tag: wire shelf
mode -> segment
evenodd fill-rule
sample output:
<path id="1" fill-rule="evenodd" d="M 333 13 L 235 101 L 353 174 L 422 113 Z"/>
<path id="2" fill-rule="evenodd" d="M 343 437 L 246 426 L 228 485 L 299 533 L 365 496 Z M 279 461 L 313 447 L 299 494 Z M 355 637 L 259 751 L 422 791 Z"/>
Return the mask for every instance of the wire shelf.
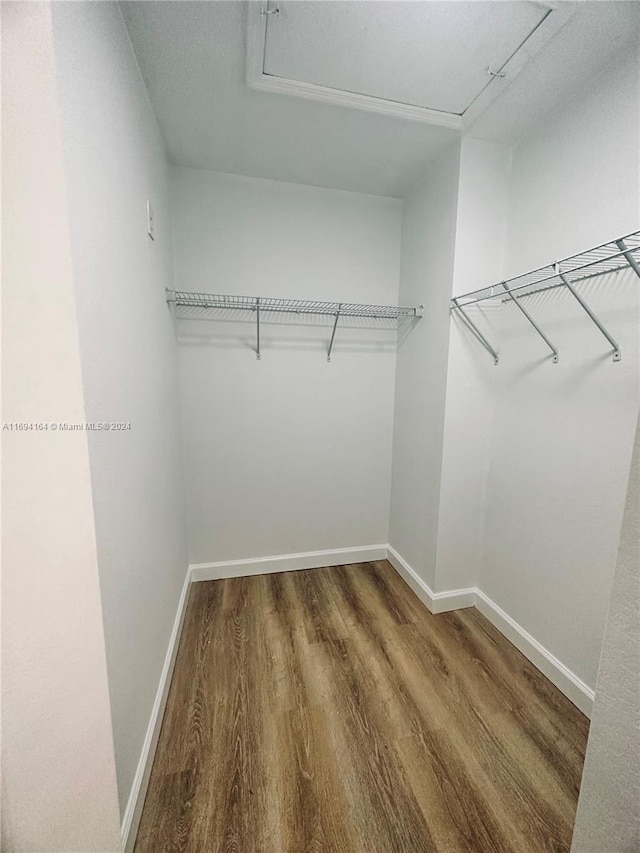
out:
<path id="1" fill-rule="evenodd" d="M 346 317 L 363 317 L 385 319 L 398 319 L 404 317 L 422 317 L 422 307 L 387 306 L 383 305 L 329 302 L 310 300 L 240 296 L 175 291 L 169 294 L 169 301 L 173 301 L 176 306 L 255 311 L 258 307 L 261 311 L 284 313 L 328 315 Z"/>
<path id="2" fill-rule="evenodd" d="M 519 298 L 533 295 L 542 291 L 565 286 L 565 282 L 560 277 L 561 273 L 574 284 L 590 278 L 619 271 L 633 265 L 632 260 L 640 266 L 640 232 L 635 232 L 624 237 L 609 242 L 581 253 L 505 281 L 509 290 Z M 504 301 L 509 299 L 502 282 L 456 297 L 454 307 L 464 307 L 489 299 L 500 298 Z"/>
<path id="3" fill-rule="evenodd" d="M 497 352 L 490 344 L 465 310 L 487 300 L 502 302 L 512 302 L 517 306 L 545 342 L 553 354 L 553 362 L 558 363 L 558 351 L 543 333 L 520 300 L 541 292 L 563 287 L 572 294 L 613 348 L 613 361 L 619 361 L 621 357 L 619 346 L 573 286 L 589 279 L 631 268 L 640 278 L 640 230 L 583 252 L 505 281 L 451 299 L 452 311 L 457 311 L 472 333 L 493 357 L 496 365 L 499 359 Z"/>
<path id="4" fill-rule="evenodd" d="M 264 312 L 303 315 L 321 315 L 334 317 L 333 329 L 326 359 L 330 361 L 337 326 L 340 318 L 362 318 L 396 320 L 422 317 L 423 307 L 390 306 L 386 305 L 329 302 L 313 300 L 305 300 L 265 297 L 257 297 L 201 293 L 185 291 L 167 291 L 167 301 L 177 308 L 198 308 L 222 310 L 255 312 L 256 320 L 256 355 L 260 360 L 260 315 Z"/>

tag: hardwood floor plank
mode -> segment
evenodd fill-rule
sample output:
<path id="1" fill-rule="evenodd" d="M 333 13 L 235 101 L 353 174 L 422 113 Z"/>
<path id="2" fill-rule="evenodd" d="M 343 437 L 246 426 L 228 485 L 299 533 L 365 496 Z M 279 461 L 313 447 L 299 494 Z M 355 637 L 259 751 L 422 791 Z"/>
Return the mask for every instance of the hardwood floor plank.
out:
<path id="1" fill-rule="evenodd" d="M 507 701 L 502 711 L 505 728 L 501 732 L 503 741 L 509 743 L 508 734 L 518 742 L 513 744 L 513 752 L 522 752 L 531 774 L 542 764 L 547 774 L 547 787 L 551 800 L 566 800 L 566 807 L 577 798 L 582 763 L 563 735 L 567 725 L 563 714 L 550 714 L 550 704 L 540 701 L 539 695 L 531 689 L 531 678 L 522 678 L 522 672 L 532 669 L 531 664 L 518 652 L 519 659 L 507 661 L 494 647 L 482 641 L 484 636 L 469 628 L 469 619 L 462 613 L 443 614 L 441 637 L 450 628 L 457 634 L 462 653 L 471 657 L 476 665 L 464 667 L 468 686 L 475 698 L 487 703 L 494 703 L 501 698 Z M 559 703 L 564 711 L 571 703 L 564 697 L 566 704 Z M 574 773 L 567 773 L 568 766 L 572 766 Z M 568 782 L 573 790 L 565 790 Z"/>
<path id="2" fill-rule="evenodd" d="M 360 659 L 352 642 L 339 640 L 322 644 L 313 649 L 317 678 L 325 682 L 325 709 L 329 718 L 333 751 L 338 757 L 341 773 L 346 782 L 346 789 L 359 850 L 375 852 L 381 849 L 396 853 L 407 851 L 429 853 L 436 850 L 420 810 L 395 753 L 392 739 L 381 723 L 379 711 L 371 699 L 376 693 L 375 677 L 366 663 Z"/>
<path id="3" fill-rule="evenodd" d="M 362 658 L 366 659 L 370 668 L 375 668 L 376 690 L 368 699 L 368 709 L 378 706 L 379 726 L 384 730 L 396 733 L 395 745 L 406 770 L 416 773 L 416 761 L 409 761 L 408 744 L 412 744 L 413 753 L 420 756 L 421 773 L 431 771 L 432 780 L 430 798 L 432 804 L 444 799 L 439 805 L 449 815 L 448 822 L 454 821 L 458 847 L 451 840 L 451 827 L 447 827 L 447 845 L 456 850 L 470 850 L 505 851 L 511 849 L 504 829 L 510 823 L 506 813 L 495 814 L 495 804 L 488 800 L 485 793 L 491 789 L 490 781 L 469 749 L 466 741 L 449 734 L 450 713 L 441 703 L 439 697 L 420 689 L 425 682 L 418 674 L 423 671 L 421 662 L 414 658 L 414 678 L 406 678 L 407 662 L 398 660 L 398 653 L 413 656 L 413 650 L 409 650 L 397 641 L 404 631 L 411 630 L 411 626 L 397 626 L 397 630 L 384 642 L 384 654 L 375 655 L 375 641 L 370 634 L 362 629 L 352 639 Z M 431 810 L 422 810 L 434 838 L 441 829 Z M 416 788 L 414 776 L 409 786 Z"/>
<path id="4" fill-rule="evenodd" d="M 331 606 L 330 594 L 327 587 L 329 578 L 327 569 L 316 569 L 316 570 L 291 573 L 290 581 L 298 600 L 298 605 L 305 625 L 307 638 L 309 643 L 323 642 L 329 640 L 344 639 L 347 635 L 347 629 L 338 611 Z"/>
<path id="5" fill-rule="evenodd" d="M 209 731 L 210 725 L 203 725 L 203 717 L 213 699 L 208 689 L 207 660 L 212 639 L 214 640 L 213 649 L 217 648 L 217 618 L 221 603 L 223 589 L 211 584 L 201 590 L 197 585 L 193 585 L 190 595 L 181 639 L 163 723 L 163 733 L 166 732 L 168 749 L 157 750 L 154 768 L 161 776 L 194 768 L 202 754 L 202 736 Z"/>
<path id="6" fill-rule="evenodd" d="M 433 616 L 385 560 L 374 563 L 193 584 L 135 849 L 137 853 L 568 853 L 589 721 L 474 608 Z"/>
<path id="7" fill-rule="evenodd" d="M 268 699 L 268 681 L 264 676 L 267 669 L 267 650 L 260 613 L 264 606 L 263 579 L 259 577 L 236 579 L 245 583 L 234 584 L 233 595 L 226 599 L 221 619 L 225 630 L 217 655 L 216 667 L 210 672 L 212 692 L 219 691 L 219 700 L 214 704 L 213 731 L 216 735 L 212 742 L 208 764 L 210 769 L 206 779 L 207 797 L 202 809 L 204 820 L 199 824 L 198 842 L 203 850 L 215 849 L 225 853 L 245 853 L 246 839 L 251 838 L 256 851 L 269 850 L 277 829 L 273 818 L 271 777 L 268 771 L 274 755 L 270 747 L 273 742 L 269 716 L 264 714 Z"/>
<path id="8" fill-rule="evenodd" d="M 452 668 L 443 678 L 443 667 L 439 656 L 426 653 L 414 626 L 400 626 L 388 645 L 390 667 L 397 680 L 392 694 L 402 702 L 411 721 L 411 736 L 401 741 L 404 764 L 414 774 L 412 784 L 424 790 L 424 779 L 419 785 L 417 779 L 422 771 L 432 776 L 427 799 L 420 798 L 421 805 L 427 804 L 426 816 L 435 835 L 445 830 L 448 846 L 443 849 L 460 850 L 515 851 L 520 849 L 512 816 L 497 795 L 491 777 L 482 763 L 483 752 L 477 748 L 477 721 L 465 714 L 455 701 L 459 687 L 458 678 Z M 435 807 L 435 814 L 446 812 L 449 823 L 455 819 L 455 828 L 439 826 L 433 811 Z M 435 677 L 443 687 L 437 692 L 425 690 L 423 686 Z M 407 750 L 408 742 L 420 758 L 411 760 Z M 457 847 L 450 839 L 454 829 L 458 839 Z M 445 797 L 446 803 L 438 803 L 438 796 Z M 465 808 L 457 813 L 461 803 Z"/>
<path id="9" fill-rule="evenodd" d="M 268 662 L 269 683 L 275 709 L 279 711 L 287 711 L 309 706 L 313 701 L 307 694 L 305 674 L 306 659 L 305 652 L 307 646 L 306 631 L 290 575 L 286 574 L 278 574 L 272 576 L 265 584 L 265 608 L 263 616 Z"/>
<path id="10" fill-rule="evenodd" d="M 415 622 L 420 615 L 409 606 L 409 602 L 399 593 L 398 588 L 393 581 L 396 574 L 385 560 L 384 562 L 390 571 L 382 571 L 382 563 L 359 564 L 358 571 L 353 573 L 351 581 L 356 588 L 361 590 L 367 601 L 369 613 L 375 613 L 381 623 L 390 626 Z"/>
<path id="11" fill-rule="evenodd" d="M 336 758 L 331 749 L 326 715 L 320 708 L 312 707 L 285 712 L 280 718 L 281 732 L 280 743 L 283 750 L 279 789 L 279 813 L 288 817 L 283 823 L 283 835 L 281 846 L 275 849 L 288 853 L 335 853 L 357 849 L 351 830 L 344 789 Z"/>
<path id="12" fill-rule="evenodd" d="M 469 773 L 484 781 L 479 786 L 484 795 L 493 795 L 493 810 L 498 799 L 503 805 L 510 820 L 520 824 L 520 832 L 531 837 L 533 850 L 566 849 L 566 839 L 570 837 L 576 803 L 568 793 L 565 778 L 558 782 L 552 768 L 531 748 L 514 709 L 514 702 L 508 703 L 511 711 L 496 706 L 493 700 L 493 687 L 487 691 L 482 669 L 470 666 L 466 656 L 456 662 L 459 652 L 454 646 L 455 638 L 446 650 L 449 663 L 448 677 L 440 680 L 438 697 L 429 697 L 428 713 L 435 714 L 439 724 L 456 743 L 459 752 L 464 758 Z M 428 654 L 421 654 L 421 636 L 415 630 L 404 629 L 405 657 L 397 660 L 398 667 L 406 665 L 413 655 L 418 655 L 413 667 L 423 666 L 427 669 L 434 664 Z M 405 681 L 411 685 L 420 682 L 414 671 L 408 670 Z M 443 614 L 435 618 L 442 624 L 446 621 Z M 569 784 L 574 780 L 569 772 Z"/>

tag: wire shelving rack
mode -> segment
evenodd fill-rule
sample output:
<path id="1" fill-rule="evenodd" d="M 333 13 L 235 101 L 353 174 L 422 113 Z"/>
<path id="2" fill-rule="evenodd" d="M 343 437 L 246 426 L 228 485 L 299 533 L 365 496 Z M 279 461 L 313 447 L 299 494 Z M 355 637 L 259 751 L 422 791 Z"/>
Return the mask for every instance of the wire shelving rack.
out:
<path id="1" fill-rule="evenodd" d="M 485 301 L 499 299 L 503 302 L 513 302 L 532 326 L 550 350 L 553 363 L 557 363 L 559 359 L 558 351 L 521 301 L 525 298 L 541 292 L 560 288 L 569 292 L 576 300 L 611 346 L 613 351 L 613 361 L 621 361 L 621 351 L 617 342 L 579 293 L 575 285 L 603 274 L 614 273 L 630 268 L 640 277 L 640 231 L 638 231 L 508 280 L 451 299 L 451 311 L 457 313 L 471 332 L 493 358 L 495 365 L 500 361 L 498 353 L 471 317 L 468 309 Z"/>
<path id="2" fill-rule="evenodd" d="M 254 312 L 256 321 L 256 358 L 261 359 L 260 338 L 260 315 L 265 312 L 301 315 L 317 315 L 332 316 L 334 320 L 326 360 L 330 361 L 337 328 L 340 317 L 347 318 L 389 319 L 398 321 L 404 319 L 421 318 L 423 313 L 423 306 L 414 307 L 351 303 L 346 303 L 266 297 L 255 297 L 235 295 L 228 295 L 167 290 L 167 301 L 177 308 L 197 308 Z"/>

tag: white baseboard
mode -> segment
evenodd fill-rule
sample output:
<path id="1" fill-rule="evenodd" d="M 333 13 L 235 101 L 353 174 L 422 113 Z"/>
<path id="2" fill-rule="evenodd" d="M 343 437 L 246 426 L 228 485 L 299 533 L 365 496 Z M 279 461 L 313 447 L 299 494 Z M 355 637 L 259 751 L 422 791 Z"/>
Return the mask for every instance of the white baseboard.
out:
<path id="1" fill-rule="evenodd" d="M 460 588 L 453 590 L 434 593 L 434 607 L 432 612 L 437 614 L 470 607 L 474 606 L 475 602 L 475 588 Z"/>
<path id="2" fill-rule="evenodd" d="M 591 716 L 595 692 L 484 593 L 476 587 L 434 593 L 393 547 L 388 545 L 388 561 L 433 614 L 474 606 L 530 661 L 566 696 L 588 717 Z"/>
<path id="3" fill-rule="evenodd" d="M 469 588 L 453 590 L 438 593 L 434 593 L 426 583 L 399 554 L 392 546 L 387 545 L 387 559 L 427 608 L 430 612 L 435 614 L 468 607 L 474 606 L 475 602 L 476 588 Z"/>
<path id="4" fill-rule="evenodd" d="M 190 568 L 192 581 L 202 581 L 308 569 L 387 559 L 387 544 L 380 545 L 308 552 L 267 557 L 209 563 L 192 564 Z"/>
<path id="5" fill-rule="evenodd" d="M 131 853 L 134 846 L 161 726 L 176 658 L 186 609 L 191 580 L 191 572 L 188 568 L 185 578 L 179 600 L 176 614 L 160 679 L 140 757 L 122 822 L 121 832 L 124 853 Z"/>
<path id="6" fill-rule="evenodd" d="M 568 698 L 588 717 L 591 717 L 595 692 L 591 688 L 549 651 L 484 593 L 479 589 L 476 589 L 476 607 L 486 618 Z"/>

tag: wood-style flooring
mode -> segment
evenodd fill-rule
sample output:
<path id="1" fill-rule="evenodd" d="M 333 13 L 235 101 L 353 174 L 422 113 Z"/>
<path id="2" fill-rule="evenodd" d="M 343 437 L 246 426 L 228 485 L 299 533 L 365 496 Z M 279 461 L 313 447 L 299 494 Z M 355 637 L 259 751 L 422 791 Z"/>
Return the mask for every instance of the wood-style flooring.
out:
<path id="1" fill-rule="evenodd" d="M 429 613 L 386 561 L 193 584 L 180 647 L 135 849 L 136 853 L 492 853 L 559 853 L 569 851 L 589 721 L 474 608 L 434 616 Z"/>

